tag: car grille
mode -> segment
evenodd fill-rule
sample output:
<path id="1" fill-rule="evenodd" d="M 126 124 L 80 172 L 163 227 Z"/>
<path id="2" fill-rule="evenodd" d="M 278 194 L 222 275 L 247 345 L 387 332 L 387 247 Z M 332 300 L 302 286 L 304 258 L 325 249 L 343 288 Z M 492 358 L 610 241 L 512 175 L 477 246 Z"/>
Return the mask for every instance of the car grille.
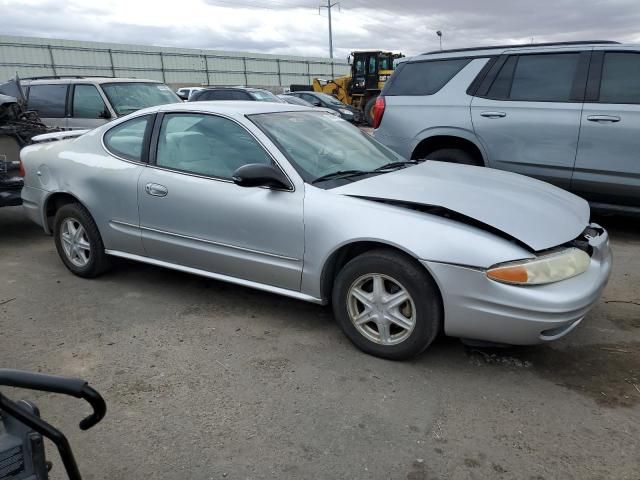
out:
<path id="1" fill-rule="evenodd" d="M 22 447 L 19 446 L 7 451 L 0 453 L 0 480 L 8 480 L 13 478 L 25 470 L 23 452 Z"/>

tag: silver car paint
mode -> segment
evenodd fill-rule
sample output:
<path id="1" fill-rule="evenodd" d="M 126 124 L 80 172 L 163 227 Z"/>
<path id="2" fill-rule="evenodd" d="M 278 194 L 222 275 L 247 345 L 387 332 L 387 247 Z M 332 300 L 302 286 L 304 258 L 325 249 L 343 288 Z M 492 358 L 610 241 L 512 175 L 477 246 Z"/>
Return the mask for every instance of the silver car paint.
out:
<path id="1" fill-rule="evenodd" d="M 536 256 L 530 249 L 483 229 L 443 217 L 354 197 L 358 195 L 393 198 L 461 209 L 485 222 L 506 228 L 522 242 L 547 247 L 570 241 L 588 225 L 588 210 L 584 202 L 549 185 L 514 175 L 483 170 L 484 187 L 479 187 L 474 167 L 432 164 L 423 165 L 353 183 L 348 186 L 325 191 L 305 183 L 276 147 L 244 114 L 312 110 L 303 107 L 255 102 L 201 102 L 162 106 L 141 111 L 76 138 L 30 146 L 21 153 L 26 174 L 23 195 L 28 216 L 46 228 L 46 203 L 55 193 L 71 194 L 89 210 L 100 229 L 107 253 L 240 284 L 319 303 L 326 302 L 330 292 L 322 290 L 329 260 L 344 246 L 363 240 L 399 248 L 419 261 L 431 272 L 443 293 L 446 332 L 464 332 L 466 337 L 486 339 L 494 328 L 493 318 L 482 305 L 455 305 L 463 284 L 474 289 L 479 297 L 500 293 L 504 304 L 522 305 L 507 330 L 499 335 L 500 341 L 508 341 L 511 334 L 514 343 L 535 343 L 545 340 L 534 327 L 519 328 L 529 308 L 544 322 L 543 306 L 548 303 L 557 315 L 548 319 L 573 318 L 578 304 L 582 315 L 593 303 L 609 277 L 606 262 L 592 262 L 591 275 L 579 279 L 590 282 L 595 290 L 581 293 L 571 287 L 579 282 L 561 281 L 549 288 L 499 287 L 484 275 L 484 269 L 496 263 Z M 196 111 L 227 116 L 244 126 L 272 155 L 294 185 L 293 191 L 274 191 L 262 188 L 243 188 L 232 183 L 168 171 L 115 158 L 102 147 L 101 137 L 110 127 L 135 116 L 158 111 Z M 541 196 L 560 203 L 563 225 L 558 225 L 526 202 Z M 168 194 L 158 202 L 146 196 L 145 187 L 148 182 L 166 186 Z M 420 195 L 418 185 L 432 175 L 438 177 Z M 465 201 L 485 202 L 492 207 L 483 212 L 481 206 L 465 207 Z M 505 183 L 515 183 L 510 191 L 501 197 L 498 191 Z M 602 247 L 602 257 L 608 256 L 608 243 Z M 175 196 L 177 203 L 162 202 Z M 488 296 L 486 302 L 499 300 Z M 566 288 L 567 300 L 561 300 Z"/>
<path id="2" fill-rule="evenodd" d="M 543 182 L 508 172 L 492 171 L 481 167 L 467 166 L 437 162 L 426 162 L 419 165 L 380 176 L 376 176 L 335 189 L 336 193 L 411 202 L 415 204 L 441 206 L 491 226 L 519 240 L 536 251 L 552 248 L 578 236 L 588 223 L 590 211 L 587 202 L 572 194 Z"/>

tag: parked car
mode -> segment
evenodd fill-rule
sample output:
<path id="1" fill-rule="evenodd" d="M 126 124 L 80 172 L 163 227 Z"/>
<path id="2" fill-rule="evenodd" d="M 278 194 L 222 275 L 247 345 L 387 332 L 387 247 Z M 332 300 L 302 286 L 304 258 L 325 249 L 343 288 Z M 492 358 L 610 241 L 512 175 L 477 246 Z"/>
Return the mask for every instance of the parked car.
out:
<path id="1" fill-rule="evenodd" d="M 294 105 L 312 107 L 330 114 L 340 117 L 340 113 L 335 110 L 330 109 L 321 107 L 315 107 L 309 102 L 303 99 L 293 95 L 281 94 L 277 97 L 285 102 Z"/>
<path id="2" fill-rule="evenodd" d="M 73 139 L 26 147 L 21 156 L 26 181 L 22 193 L 26 215 L 52 235 L 63 264 L 76 275 L 93 278 L 106 270 L 113 255 L 322 304 L 331 302 L 336 319 L 348 337 L 364 352 L 396 360 L 423 352 L 439 332 L 463 338 L 513 344 L 532 344 L 560 338 L 578 325 L 600 295 L 610 274 L 611 258 L 607 232 L 597 224 L 589 224 L 590 208 L 585 200 L 541 181 L 497 170 L 435 162 L 418 163 L 405 160 L 347 122 L 309 108 L 265 102 L 192 102 L 148 108 Z"/>
<path id="3" fill-rule="evenodd" d="M 67 129 L 91 129 L 104 124 L 113 119 L 126 115 L 143 108 L 165 104 L 180 102 L 179 98 L 168 86 L 156 81 L 139 79 L 100 77 L 41 77 L 30 79 L 22 79 L 21 83 L 27 98 L 27 108 L 37 112 L 45 125 Z"/>
<path id="4" fill-rule="evenodd" d="M 408 159 L 431 159 L 465 164 L 480 165 L 517 172 L 547 181 L 584 197 L 599 209 L 640 212 L 640 164 L 638 160 L 640 117 L 640 46 L 622 45 L 610 42 L 563 43 L 453 50 L 423 54 L 401 63 L 385 86 L 376 106 L 375 138 Z"/>
<path id="5" fill-rule="evenodd" d="M 184 88 L 179 88 L 175 93 L 183 100 L 188 100 L 191 95 L 195 92 L 203 89 L 203 87 L 182 87 Z"/>
<path id="6" fill-rule="evenodd" d="M 266 102 L 283 103 L 275 94 L 267 90 L 257 88 L 243 87 L 207 87 L 193 94 L 188 100 L 192 102 L 203 101 L 228 100 L 257 101 Z"/>
<path id="7" fill-rule="evenodd" d="M 20 170 L 19 153 L 21 148 L 30 143 L 32 137 L 51 131 L 42 124 L 36 114 L 24 111 L 18 98 L 0 93 L 0 207 L 21 205 L 21 190 L 23 186 L 23 181 Z M 19 89 L 16 94 L 20 94 Z"/>
<path id="8" fill-rule="evenodd" d="M 363 120 L 363 116 L 362 111 L 354 107 L 345 104 L 334 97 L 325 93 L 309 91 L 297 91 L 284 94 L 286 95 L 300 98 L 312 104 L 313 106 L 327 108 L 338 112 L 343 119 L 353 123 L 361 123 Z"/>

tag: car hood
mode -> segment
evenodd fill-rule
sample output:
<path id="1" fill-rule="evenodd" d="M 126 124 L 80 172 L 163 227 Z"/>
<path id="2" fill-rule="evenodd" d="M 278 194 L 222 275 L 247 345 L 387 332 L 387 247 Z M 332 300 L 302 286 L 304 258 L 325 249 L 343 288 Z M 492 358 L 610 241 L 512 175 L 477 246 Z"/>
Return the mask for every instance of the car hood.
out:
<path id="1" fill-rule="evenodd" d="M 590 215 L 588 203 L 583 199 L 547 183 L 516 174 L 480 167 L 467 166 L 433 161 L 429 161 L 418 165 L 389 173 L 367 178 L 332 190 L 339 194 L 412 206 L 438 207 L 456 213 L 497 230 L 537 251 L 554 247 L 572 240 L 579 236 L 588 224 Z"/>

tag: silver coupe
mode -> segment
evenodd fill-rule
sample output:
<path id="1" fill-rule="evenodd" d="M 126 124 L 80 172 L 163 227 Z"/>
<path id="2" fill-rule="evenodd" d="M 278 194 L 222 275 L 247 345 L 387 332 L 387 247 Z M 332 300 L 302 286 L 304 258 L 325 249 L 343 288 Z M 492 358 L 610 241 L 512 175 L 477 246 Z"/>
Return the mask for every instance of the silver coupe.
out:
<path id="1" fill-rule="evenodd" d="M 365 352 L 390 359 L 404 359 L 420 353 L 441 333 L 469 340 L 510 344 L 532 344 L 558 339 L 575 328 L 598 299 L 610 275 L 611 257 L 607 231 L 590 221 L 589 205 L 582 199 L 548 184 L 512 173 L 432 161 L 407 161 L 342 119 L 301 106 L 256 102 L 199 102 L 159 106 L 137 112 L 90 131 L 48 134 L 20 154 L 24 174 L 23 205 L 29 217 L 53 235 L 61 260 L 73 274 L 92 278 L 106 271 L 113 256 L 144 262 L 313 302 L 332 305 L 335 318 L 351 341 Z"/>

